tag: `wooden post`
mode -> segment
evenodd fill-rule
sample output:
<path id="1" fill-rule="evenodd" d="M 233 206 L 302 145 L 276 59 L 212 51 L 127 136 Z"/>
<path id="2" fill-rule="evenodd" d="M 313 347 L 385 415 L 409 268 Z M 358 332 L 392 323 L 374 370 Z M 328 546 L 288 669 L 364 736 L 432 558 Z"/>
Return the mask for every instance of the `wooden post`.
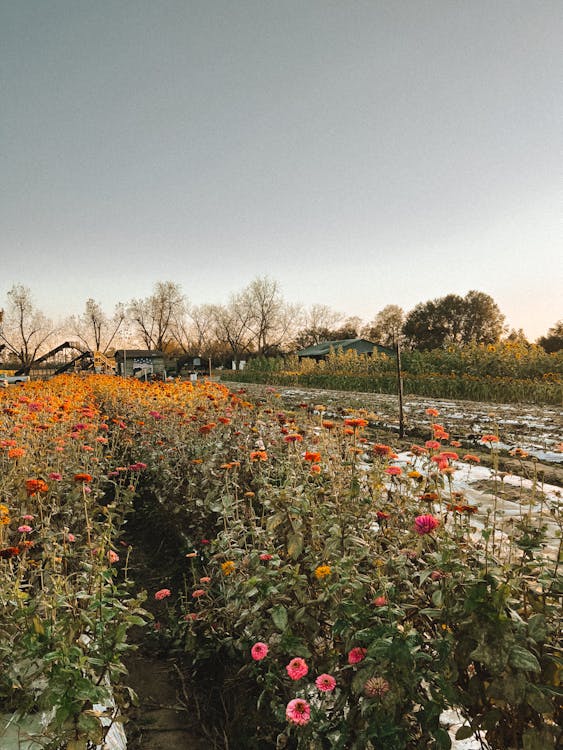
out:
<path id="1" fill-rule="evenodd" d="M 403 401 L 403 382 L 401 370 L 401 362 L 400 339 L 397 337 L 396 350 L 397 372 L 397 383 L 399 407 L 399 436 L 402 440 L 404 436 L 404 424 Z"/>

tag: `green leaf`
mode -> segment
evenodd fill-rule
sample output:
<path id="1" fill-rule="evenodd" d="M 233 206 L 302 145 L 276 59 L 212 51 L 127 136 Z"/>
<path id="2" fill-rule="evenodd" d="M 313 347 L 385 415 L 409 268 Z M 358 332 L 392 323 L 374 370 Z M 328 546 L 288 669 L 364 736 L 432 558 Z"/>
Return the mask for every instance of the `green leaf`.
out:
<path id="1" fill-rule="evenodd" d="M 450 750 L 451 746 L 451 739 L 449 733 L 445 729 L 439 728 L 433 731 L 433 735 L 436 741 L 436 747 L 442 750 Z"/>
<path id="2" fill-rule="evenodd" d="M 474 732 L 472 728 L 468 725 L 462 725 L 457 731 L 455 735 L 455 740 L 462 740 L 467 739 L 473 736 Z"/>
<path id="3" fill-rule="evenodd" d="M 541 672 L 541 667 L 536 657 L 529 651 L 521 646 L 515 645 L 512 648 L 509 654 L 509 664 L 515 668 L 538 673 Z"/>
<path id="4" fill-rule="evenodd" d="M 547 635 L 545 619 L 544 615 L 539 613 L 532 616 L 528 621 L 528 635 L 537 643 L 545 640 Z"/>
<path id="5" fill-rule="evenodd" d="M 288 622 L 288 616 L 286 608 L 280 604 L 272 608 L 271 613 L 272 620 L 277 629 L 283 632 L 287 628 Z"/>

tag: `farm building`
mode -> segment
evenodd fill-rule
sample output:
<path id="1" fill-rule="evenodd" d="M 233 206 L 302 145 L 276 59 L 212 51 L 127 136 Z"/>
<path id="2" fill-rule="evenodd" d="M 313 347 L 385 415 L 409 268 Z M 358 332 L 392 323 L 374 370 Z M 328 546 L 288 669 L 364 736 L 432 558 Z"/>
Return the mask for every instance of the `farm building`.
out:
<path id="1" fill-rule="evenodd" d="M 165 374 L 165 356 L 162 351 L 150 350 L 128 350 L 123 349 L 116 350 L 114 355 L 117 367 L 117 374 L 126 377 L 134 376 L 139 377 L 154 375 L 161 376 Z"/>
<path id="2" fill-rule="evenodd" d="M 322 342 L 316 345 L 308 347 L 297 352 L 298 359 L 307 358 L 314 359 L 315 361 L 324 360 L 332 350 L 336 352 L 343 351 L 354 351 L 358 354 L 363 354 L 372 355 L 374 351 L 392 356 L 395 353 L 390 349 L 360 338 L 348 339 Z"/>

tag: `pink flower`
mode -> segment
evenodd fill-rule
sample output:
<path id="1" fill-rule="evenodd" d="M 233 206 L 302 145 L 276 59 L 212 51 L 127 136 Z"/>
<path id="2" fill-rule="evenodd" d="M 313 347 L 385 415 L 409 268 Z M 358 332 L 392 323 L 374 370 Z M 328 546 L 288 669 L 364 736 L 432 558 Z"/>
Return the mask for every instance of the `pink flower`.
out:
<path id="1" fill-rule="evenodd" d="M 387 474 L 391 476 L 399 476 L 403 473 L 401 467 L 395 466 L 389 466 L 383 471 Z"/>
<path id="2" fill-rule="evenodd" d="M 208 576 L 204 576 L 199 579 L 200 583 L 205 584 L 210 582 L 211 580 L 212 579 Z"/>
<path id="3" fill-rule="evenodd" d="M 356 664 L 360 662 L 365 658 L 368 649 L 361 647 L 353 647 L 348 654 L 348 664 Z"/>
<path id="4" fill-rule="evenodd" d="M 192 597 L 194 598 L 198 598 L 205 595 L 205 593 L 206 593 L 204 589 L 198 589 L 194 591 L 193 590 Z"/>
<path id="5" fill-rule="evenodd" d="M 387 598 L 386 597 L 382 595 L 383 596 L 379 596 L 374 599 L 373 604 L 378 607 L 386 606 L 387 602 Z"/>
<path id="6" fill-rule="evenodd" d="M 415 529 L 416 533 L 420 535 L 424 535 L 430 533 L 438 526 L 439 526 L 440 522 L 437 518 L 430 514 L 425 514 L 415 518 Z"/>
<path id="7" fill-rule="evenodd" d="M 320 675 L 315 681 L 317 688 L 323 692 L 331 692 L 335 689 L 336 685 L 336 681 L 334 677 L 330 675 L 325 673 Z"/>
<path id="8" fill-rule="evenodd" d="M 34 519 L 34 516 L 30 514 L 26 514 L 22 516 L 23 521 L 24 520 L 26 520 L 30 521 Z"/>
<path id="9" fill-rule="evenodd" d="M 21 533 L 28 533 L 32 532 L 32 528 L 28 525 L 22 525 L 18 527 L 18 532 Z"/>
<path id="10" fill-rule="evenodd" d="M 260 554 L 259 559 L 262 561 L 268 561 L 272 559 L 272 555 L 267 553 L 262 553 L 264 554 Z"/>
<path id="11" fill-rule="evenodd" d="M 286 670 L 289 676 L 293 680 L 298 680 L 305 676 L 308 672 L 308 667 L 305 661 L 301 657 L 296 657 L 290 661 L 290 663 L 286 666 Z"/>
<path id="12" fill-rule="evenodd" d="M 119 555 L 115 552 L 111 550 L 106 554 L 111 565 L 119 561 Z"/>
<path id="13" fill-rule="evenodd" d="M 54 481 L 60 481 L 62 478 L 62 474 L 61 474 L 57 472 L 53 472 L 49 474 L 49 479 L 53 480 Z"/>
<path id="14" fill-rule="evenodd" d="M 292 700 L 287 704 L 286 711 L 286 717 L 291 724 L 300 725 L 306 725 L 310 719 L 310 706 L 305 700 L 298 698 Z"/>
<path id="15" fill-rule="evenodd" d="M 170 596 L 171 595 L 171 591 L 169 589 L 165 588 L 156 592 L 154 596 L 155 600 L 159 601 L 164 599 Z"/>
<path id="16" fill-rule="evenodd" d="M 72 543 L 76 541 L 76 539 L 75 535 L 69 532 L 67 535 L 67 538 L 68 542 Z"/>
<path id="17" fill-rule="evenodd" d="M 263 659 L 267 656 L 269 650 L 268 645 L 262 642 L 257 642 L 252 646 L 251 651 L 252 658 L 256 661 L 259 661 Z"/>

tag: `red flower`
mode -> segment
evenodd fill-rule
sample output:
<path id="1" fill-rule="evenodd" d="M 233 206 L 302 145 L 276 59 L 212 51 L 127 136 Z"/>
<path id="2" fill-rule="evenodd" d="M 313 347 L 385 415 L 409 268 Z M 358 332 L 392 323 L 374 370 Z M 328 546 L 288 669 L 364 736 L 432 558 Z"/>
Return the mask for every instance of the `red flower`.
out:
<path id="1" fill-rule="evenodd" d="M 415 531 L 420 535 L 424 535 L 432 532 L 435 528 L 439 526 L 440 522 L 437 518 L 430 514 L 425 514 L 415 518 Z"/>
<path id="2" fill-rule="evenodd" d="M 356 664 L 362 661 L 365 657 L 367 653 L 367 649 L 362 647 L 353 647 L 348 654 L 348 664 Z"/>

